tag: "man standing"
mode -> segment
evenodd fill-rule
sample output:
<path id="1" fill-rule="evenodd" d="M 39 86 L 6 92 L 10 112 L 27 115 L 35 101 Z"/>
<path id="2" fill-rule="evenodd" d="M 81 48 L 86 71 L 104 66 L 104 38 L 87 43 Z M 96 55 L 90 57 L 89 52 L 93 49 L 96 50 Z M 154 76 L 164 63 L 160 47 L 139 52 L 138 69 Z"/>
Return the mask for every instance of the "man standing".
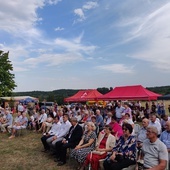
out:
<path id="1" fill-rule="evenodd" d="M 165 125 L 166 129 L 166 130 L 161 133 L 160 139 L 166 146 L 168 151 L 169 161 L 169 170 L 170 168 L 170 120 L 168 121 L 167 121 Z"/>
<path id="2" fill-rule="evenodd" d="M 60 166 L 64 165 L 66 162 L 66 158 L 67 148 L 75 148 L 75 147 L 80 141 L 83 134 L 83 132 L 82 128 L 78 123 L 77 119 L 73 117 L 71 120 L 71 122 L 72 126 L 70 127 L 69 132 L 65 138 L 61 141 L 56 142 L 55 146 L 56 150 L 56 154 L 57 160 L 55 160 L 60 162 L 56 165 Z"/>
<path id="3" fill-rule="evenodd" d="M 158 132 L 157 128 L 153 126 L 148 126 L 146 134 L 148 139 L 146 139 L 143 143 L 142 149 L 144 156 L 144 170 L 148 170 L 146 169 L 153 170 L 165 170 L 167 164 L 168 158 L 168 154 L 167 149 L 164 143 L 160 141 L 158 137 Z"/>
<path id="4" fill-rule="evenodd" d="M 118 124 L 119 122 L 120 121 L 122 117 L 122 113 L 124 112 L 125 108 L 122 106 L 120 102 L 119 101 L 115 110 L 116 117 Z"/>
<path id="5" fill-rule="evenodd" d="M 104 121 L 99 109 L 97 109 L 96 112 L 96 122 L 99 127 L 99 131 L 103 130 L 104 122 Z"/>

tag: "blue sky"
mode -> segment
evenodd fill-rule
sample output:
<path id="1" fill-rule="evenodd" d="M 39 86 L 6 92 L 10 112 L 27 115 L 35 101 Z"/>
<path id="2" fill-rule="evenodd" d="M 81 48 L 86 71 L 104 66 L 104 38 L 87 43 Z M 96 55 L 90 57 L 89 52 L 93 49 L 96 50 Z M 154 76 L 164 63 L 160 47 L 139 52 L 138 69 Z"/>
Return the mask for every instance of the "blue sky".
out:
<path id="1" fill-rule="evenodd" d="M 126 85 L 133 85 L 140 84 L 146 87 L 170 85 L 169 77 L 170 71 L 170 0 L 72 0 L 19 0 L 15 1 L 11 0 L 4 1 L 0 0 L 0 49 L 4 51 L 9 51 L 9 57 L 12 62 L 14 69 L 15 79 L 17 86 L 16 91 L 25 91 L 40 90 L 49 91 L 59 89 L 88 89 L 102 87 L 112 87 Z"/>

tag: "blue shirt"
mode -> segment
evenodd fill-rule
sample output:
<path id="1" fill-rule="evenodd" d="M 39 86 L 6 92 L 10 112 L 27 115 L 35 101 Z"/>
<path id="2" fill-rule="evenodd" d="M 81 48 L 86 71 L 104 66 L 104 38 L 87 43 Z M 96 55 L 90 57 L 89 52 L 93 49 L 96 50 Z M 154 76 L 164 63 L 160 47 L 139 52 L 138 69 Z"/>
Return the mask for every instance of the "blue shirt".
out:
<path id="1" fill-rule="evenodd" d="M 164 131 L 161 133 L 160 139 L 166 146 L 169 150 L 170 148 L 170 132 Z"/>

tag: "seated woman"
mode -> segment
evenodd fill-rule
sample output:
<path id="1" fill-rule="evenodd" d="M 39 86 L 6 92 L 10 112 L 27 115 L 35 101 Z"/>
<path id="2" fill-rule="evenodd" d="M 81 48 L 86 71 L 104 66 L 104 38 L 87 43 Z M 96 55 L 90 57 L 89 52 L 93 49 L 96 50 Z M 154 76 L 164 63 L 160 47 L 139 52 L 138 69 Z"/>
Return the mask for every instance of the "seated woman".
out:
<path id="1" fill-rule="evenodd" d="M 79 143 L 71 153 L 71 157 L 74 157 L 80 165 L 78 169 L 81 167 L 88 153 L 92 151 L 93 149 L 94 151 L 95 145 L 96 134 L 95 131 L 95 127 L 94 123 L 90 122 L 88 122 L 87 125 L 87 132 L 86 130 L 83 136 L 83 137 Z"/>
<path id="2" fill-rule="evenodd" d="M 122 127 L 120 126 L 116 120 L 117 119 L 115 115 L 113 115 L 111 119 L 111 121 L 109 125 L 112 127 L 112 134 L 117 138 L 115 139 L 119 139 L 121 135 L 122 137 L 123 134 Z"/>
<path id="3" fill-rule="evenodd" d="M 87 155 L 86 159 L 82 167 L 81 166 L 81 170 L 85 170 L 84 169 L 90 162 L 93 170 L 98 170 L 99 168 L 99 160 L 102 159 L 106 158 L 107 152 L 110 152 L 115 145 L 115 141 L 116 141 L 114 136 L 111 134 L 112 130 L 112 127 L 108 125 L 106 125 L 104 129 L 104 132 L 100 132 L 99 136 L 97 140 L 96 147 L 96 149 Z"/>
<path id="4" fill-rule="evenodd" d="M 111 170 L 115 169 L 116 170 L 120 170 L 134 164 L 136 164 L 136 137 L 131 135 L 133 130 L 132 126 L 130 124 L 126 124 L 126 123 L 122 125 L 123 133 L 123 134 L 116 143 L 116 145 L 113 149 L 113 150 L 112 154 L 107 157 L 103 164 L 105 170 Z"/>

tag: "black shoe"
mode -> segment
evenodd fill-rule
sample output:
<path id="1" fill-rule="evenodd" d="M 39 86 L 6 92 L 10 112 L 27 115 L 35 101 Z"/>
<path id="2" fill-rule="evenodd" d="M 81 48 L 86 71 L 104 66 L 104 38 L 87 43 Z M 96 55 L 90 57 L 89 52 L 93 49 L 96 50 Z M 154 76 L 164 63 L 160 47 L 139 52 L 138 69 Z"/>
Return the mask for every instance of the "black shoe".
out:
<path id="1" fill-rule="evenodd" d="M 56 158 L 55 160 L 54 158 L 54 162 L 60 162 L 61 161 L 60 158 Z"/>
<path id="2" fill-rule="evenodd" d="M 45 149 L 40 152 L 42 152 L 46 153 L 47 152 L 50 150 Z"/>
<path id="3" fill-rule="evenodd" d="M 64 162 L 60 162 L 56 165 L 58 166 L 62 166 L 67 163 Z"/>

